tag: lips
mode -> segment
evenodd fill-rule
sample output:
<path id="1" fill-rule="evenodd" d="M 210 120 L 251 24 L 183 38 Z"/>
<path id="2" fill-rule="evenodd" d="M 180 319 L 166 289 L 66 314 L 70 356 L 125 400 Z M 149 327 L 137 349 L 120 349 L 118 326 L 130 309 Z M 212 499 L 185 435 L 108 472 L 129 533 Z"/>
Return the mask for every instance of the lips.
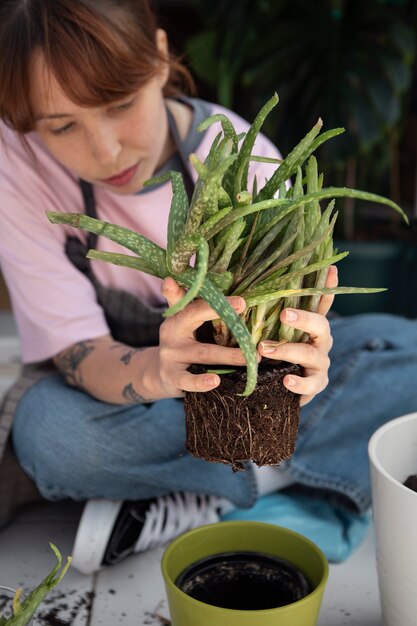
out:
<path id="1" fill-rule="evenodd" d="M 100 179 L 102 183 L 113 186 L 118 187 L 124 186 L 128 184 L 133 178 L 136 173 L 139 164 L 138 163 L 133 166 L 127 169 L 112 177 L 105 179 Z"/>

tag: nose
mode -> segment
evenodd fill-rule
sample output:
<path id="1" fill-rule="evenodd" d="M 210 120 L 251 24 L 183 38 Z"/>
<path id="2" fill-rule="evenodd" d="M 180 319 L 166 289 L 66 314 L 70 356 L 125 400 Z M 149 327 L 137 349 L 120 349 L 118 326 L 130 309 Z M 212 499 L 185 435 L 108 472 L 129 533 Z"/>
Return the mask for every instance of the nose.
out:
<path id="1" fill-rule="evenodd" d="M 109 125 L 105 125 L 103 124 L 96 128 L 90 134 L 89 140 L 92 154 L 96 161 L 105 166 L 116 163 L 122 149 L 122 145 L 115 128 Z"/>

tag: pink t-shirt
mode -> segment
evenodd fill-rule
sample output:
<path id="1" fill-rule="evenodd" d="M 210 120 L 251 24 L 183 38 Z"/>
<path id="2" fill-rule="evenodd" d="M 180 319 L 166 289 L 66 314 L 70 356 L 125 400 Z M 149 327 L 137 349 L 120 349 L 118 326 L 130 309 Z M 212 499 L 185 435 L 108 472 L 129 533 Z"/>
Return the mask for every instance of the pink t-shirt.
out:
<path id="1" fill-rule="evenodd" d="M 45 211 L 84 212 L 81 192 L 76 178 L 53 158 L 35 132 L 26 136 L 33 153 L 26 150 L 15 133 L 3 125 L 0 131 L 5 140 L 0 153 L 0 266 L 8 286 L 21 343 L 23 361 L 29 363 L 47 359 L 74 343 L 108 334 L 109 330 L 101 307 L 96 301 L 94 289 L 89 280 L 70 263 L 65 254 L 64 247 L 67 235 L 87 236 L 83 232 L 61 225 L 52 225 L 45 215 Z M 102 188 L 95 189 L 98 218 L 135 230 L 165 248 L 168 214 L 172 196 L 171 183 L 166 184 L 136 195 L 122 196 Z M 128 291 L 154 306 L 164 302 L 160 294 L 161 280 L 134 270 L 98 261 L 91 261 L 94 274 L 103 285 Z M 270 177 L 276 166 L 252 161 L 249 173 L 251 181 L 256 173 L 259 188 Z M 203 161 L 220 128 L 220 124 L 214 124 L 206 132 L 195 152 Z M 259 135 L 255 147 L 254 154 L 277 158 L 281 155 L 265 136 Z M 230 118 L 238 133 L 247 131 L 249 125 L 237 115 L 217 105 L 212 105 L 213 113 L 224 113 Z M 126 249 L 100 236 L 97 245 L 98 250 L 129 253 Z"/>

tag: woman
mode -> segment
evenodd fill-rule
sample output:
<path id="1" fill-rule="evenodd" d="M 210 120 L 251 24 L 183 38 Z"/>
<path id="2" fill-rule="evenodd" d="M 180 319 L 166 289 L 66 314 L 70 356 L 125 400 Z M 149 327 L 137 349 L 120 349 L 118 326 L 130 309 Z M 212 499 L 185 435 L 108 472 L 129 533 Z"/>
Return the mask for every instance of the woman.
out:
<path id="1" fill-rule="evenodd" d="M 201 120 L 222 107 L 182 96 L 184 87 L 193 84 L 185 68 L 169 54 L 166 33 L 157 27 L 147 0 L 10 0 L 3 2 L 0 20 L 0 98 L 1 132 L 5 146 L 0 163 L 0 263 L 7 282 L 20 335 L 24 363 L 30 366 L 4 406 L 3 424 L 13 416 L 12 443 L 20 465 L 46 499 L 88 500 L 77 536 L 73 564 L 86 574 L 170 537 L 189 527 L 217 519 L 219 511 L 231 506 L 250 507 L 258 496 L 286 484 L 285 472 L 276 468 L 252 468 L 234 475 L 228 467 L 197 460 L 184 451 L 184 418 L 181 398 L 185 391 L 206 392 L 219 384 L 218 375 L 193 375 L 186 370 L 191 363 L 245 364 L 240 349 L 202 345 L 194 339 L 194 331 L 205 321 L 217 317 L 207 303 L 198 299 L 179 314 L 161 323 L 162 308 L 178 301 L 184 292 L 172 279 L 160 280 L 117 267 L 84 259 L 88 247 L 116 251 L 113 243 L 49 224 L 45 211 L 80 211 L 140 231 L 163 246 L 171 193 L 169 183 L 145 190 L 142 184 L 156 173 L 180 168 L 192 188 L 194 177 L 185 160 L 190 151 L 204 158 L 217 130 L 213 127 L 201 136 L 194 131 Z M 302 364 L 306 377 L 286 376 L 283 384 L 300 395 L 302 405 L 326 387 L 331 337 L 326 315 L 333 298 L 323 296 L 318 314 L 284 309 L 281 320 L 310 334 L 310 344 L 275 345 L 267 357 Z M 257 142 L 257 153 L 277 158 L 277 150 L 263 135 Z M 256 163 L 250 173 L 264 179 L 270 171 L 268 165 Z M 248 129 L 248 123 L 227 110 L 239 133 Z M 168 514 L 162 533 L 153 533 L 154 521 Z M 239 297 L 229 299 L 236 311 L 243 312 L 245 302 Z M 337 285 L 336 269 L 330 268 L 327 285 Z M 260 360 L 265 348 L 258 345 Z"/>

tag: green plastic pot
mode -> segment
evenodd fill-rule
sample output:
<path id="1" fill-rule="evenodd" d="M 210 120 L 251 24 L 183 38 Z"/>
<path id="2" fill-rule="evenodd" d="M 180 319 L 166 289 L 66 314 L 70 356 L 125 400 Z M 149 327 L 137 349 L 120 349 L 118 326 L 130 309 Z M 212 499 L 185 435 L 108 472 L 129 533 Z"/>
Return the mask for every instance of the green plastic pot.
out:
<path id="1" fill-rule="evenodd" d="M 303 536 L 290 530 L 270 524 L 248 521 L 230 521 L 203 526 L 183 534 L 174 540 L 164 552 L 161 565 L 168 601 L 173 626 L 316 626 L 323 595 L 328 576 L 328 564 L 325 556 L 315 544 Z M 266 553 L 289 561 L 303 573 L 311 583 L 313 589 L 311 593 L 301 600 L 285 606 L 264 610 L 238 610 L 226 609 L 207 604 L 191 598 L 175 585 L 175 581 L 182 572 L 192 564 L 204 558 L 215 554 L 235 551 L 250 551 Z"/>

